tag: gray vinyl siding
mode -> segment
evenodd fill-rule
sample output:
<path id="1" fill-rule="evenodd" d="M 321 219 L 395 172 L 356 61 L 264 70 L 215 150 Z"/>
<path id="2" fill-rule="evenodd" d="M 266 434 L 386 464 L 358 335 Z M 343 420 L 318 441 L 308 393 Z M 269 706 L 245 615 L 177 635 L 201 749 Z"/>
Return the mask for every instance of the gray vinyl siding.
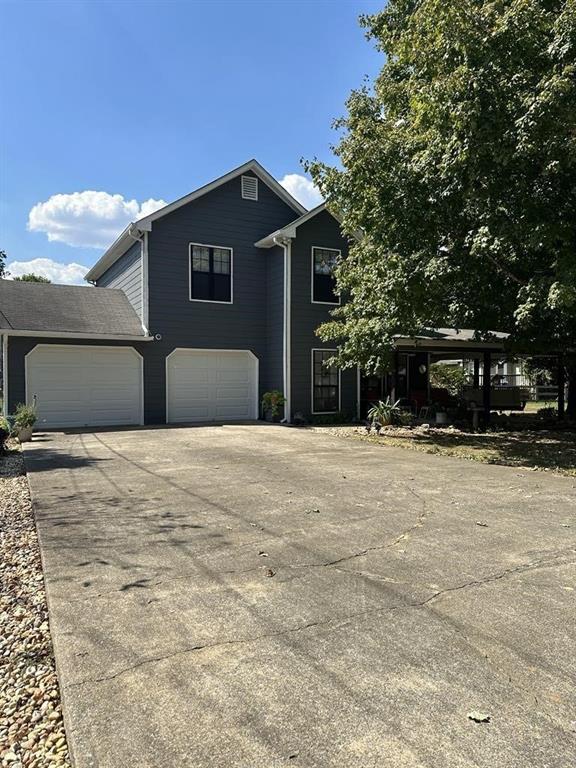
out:
<path id="1" fill-rule="evenodd" d="M 260 179 L 258 201 L 244 200 L 241 196 L 241 179 L 238 177 L 154 222 L 148 240 L 149 288 L 149 330 L 153 335 L 161 334 L 162 340 L 153 342 L 145 358 L 145 385 L 146 417 L 148 422 L 163 422 L 165 418 L 165 358 L 175 348 L 248 349 L 258 358 L 260 375 L 259 391 L 261 396 L 272 380 L 277 381 L 277 355 L 273 375 L 268 368 L 269 339 L 267 330 L 269 281 L 268 259 L 271 251 L 254 247 L 256 241 L 297 218 L 298 214 L 275 194 Z M 191 242 L 233 248 L 233 304 L 204 303 L 189 300 L 189 246 Z"/>
<path id="2" fill-rule="evenodd" d="M 297 237 L 292 241 L 291 320 L 291 394 L 293 414 L 301 412 L 307 420 L 311 416 L 312 404 L 312 349 L 334 348 L 333 344 L 322 342 L 314 332 L 320 325 L 330 319 L 330 312 L 334 307 L 330 305 L 312 304 L 312 246 L 339 249 L 343 255 L 347 254 L 348 244 L 341 234 L 339 224 L 326 210 L 297 228 Z M 357 395 L 357 379 L 355 370 L 346 370 L 341 372 L 341 409 L 355 416 Z"/>
<path id="3" fill-rule="evenodd" d="M 266 375 L 263 385 L 267 391 L 276 389 L 281 391 L 285 388 L 283 383 L 284 325 L 284 250 L 278 246 L 268 250 L 266 257 L 267 267 L 267 320 Z"/>
<path id="4" fill-rule="evenodd" d="M 127 346 L 132 347 L 144 357 L 144 376 L 146 376 L 146 355 L 147 347 L 151 346 L 153 342 L 145 342 L 115 341 L 111 340 L 103 341 L 88 339 L 71 339 L 35 337 L 10 337 L 8 347 L 8 370 L 9 374 L 8 395 L 8 412 L 13 413 L 17 404 L 25 402 L 26 394 L 25 365 L 25 356 L 39 344 L 49 344 L 83 346 Z"/>
<path id="5" fill-rule="evenodd" d="M 135 242 L 97 281 L 97 287 L 115 288 L 123 290 L 138 315 L 142 319 L 142 247 L 140 242 Z"/>

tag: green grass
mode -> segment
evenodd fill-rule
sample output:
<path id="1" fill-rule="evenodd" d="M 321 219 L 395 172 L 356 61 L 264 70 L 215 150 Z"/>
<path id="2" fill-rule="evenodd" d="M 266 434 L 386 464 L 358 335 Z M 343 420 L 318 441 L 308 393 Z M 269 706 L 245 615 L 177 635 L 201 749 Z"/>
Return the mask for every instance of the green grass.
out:
<path id="1" fill-rule="evenodd" d="M 537 411 L 542 408 L 553 407 L 557 407 L 557 402 L 554 400 L 550 400 L 548 401 L 527 401 L 525 408 L 525 412 L 533 413 Z"/>

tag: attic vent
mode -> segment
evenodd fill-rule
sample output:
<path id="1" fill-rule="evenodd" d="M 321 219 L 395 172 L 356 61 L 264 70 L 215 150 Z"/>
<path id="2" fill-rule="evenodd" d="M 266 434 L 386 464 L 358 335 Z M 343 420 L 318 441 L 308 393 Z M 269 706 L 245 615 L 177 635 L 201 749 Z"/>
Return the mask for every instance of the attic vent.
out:
<path id="1" fill-rule="evenodd" d="M 258 179 L 253 176 L 241 176 L 242 196 L 243 199 L 258 201 Z"/>

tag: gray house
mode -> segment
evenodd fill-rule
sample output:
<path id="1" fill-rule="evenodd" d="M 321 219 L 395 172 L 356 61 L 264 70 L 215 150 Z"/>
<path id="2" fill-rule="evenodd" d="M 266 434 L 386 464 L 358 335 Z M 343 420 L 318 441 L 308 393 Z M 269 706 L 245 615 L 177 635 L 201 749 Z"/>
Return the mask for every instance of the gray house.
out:
<path id="1" fill-rule="evenodd" d="M 222 177 L 127 227 L 86 276 L 95 287 L 58 286 L 0 280 L 0 334 L 2 338 L 5 412 L 11 412 L 18 402 L 36 402 L 41 426 L 57 428 L 104 425 L 177 423 L 257 419 L 261 395 L 267 390 L 280 389 L 288 399 L 284 415 L 289 422 L 298 413 L 306 417 L 345 411 L 354 416 L 359 410 L 359 378 L 356 371 L 339 371 L 324 364 L 334 351 L 320 342 L 314 332 L 339 302 L 332 275 L 334 262 L 348 251 L 337 220 L 322 205 L 308 212 L 254 159 Z"/>

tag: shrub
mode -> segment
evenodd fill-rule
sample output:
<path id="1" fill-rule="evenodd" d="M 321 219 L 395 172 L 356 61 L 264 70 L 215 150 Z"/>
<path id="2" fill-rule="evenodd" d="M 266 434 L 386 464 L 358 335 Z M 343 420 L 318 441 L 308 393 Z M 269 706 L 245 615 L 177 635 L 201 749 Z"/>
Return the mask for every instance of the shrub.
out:
<path id="1" fill-rule="evenodd" d="M 354 419 L 352 415 L 349 411 L 339 411 L 339 412 L 327 414 L 321 414 L 311 415 L 311 423 L 315 425 L 334 425 L 351 423 Z"/>
<path id="2" fill-rule="evenodd" d="M 454 365 L 450 365 L 443 363 L 435 363 L 431 365 L 429 370 L 431 386 L 447 390 L 451 395 L 456 395 L 462 391 L 467 379 L 465 371 L 460 366 Z"/>
<path id="3" fill-rule="evenodd" d="M 374 427 L 382 427 L 402 423 L 402 412 L 399 406 L 400 399 L 393 403 L 389 396 L 386 401 L 379 401 L 370 408 L 367 415 L 368 419 Z"/>
<path id="4" fill-rule="evenodd" d="M 0 417 L 0 454 L 4 453 L 5 447 L 5 443 L 10 435 L 11 431 L 10 426 L 8 422 L 4 417 Z"/>
<path id="5" fill-rule="evenodd" d="M 280 411 L 286 402 L 286 398 L 284 397 L 283 393 L 278 390 L 272 390 L 263 394 L 261 406 L 264 413 L 270 413 L 272 417 L 277 417 L 280 413 Z"/>
<path id="6" fill-rule="evenodd" d="M 554 418 L 558 417 L 558 411 L 556 407 L 552 406 L 549 406 L 538 409 L 537 416 L 541 418 Z"/>
<path id="7" fill-rule="evenodd" d="M 20 429 L 34 426 L 37 420 L 37 415 L 34 407 L 26 404 L 18 404 L 16 407 L 14 419 L 14 423 L 17 429 Z"/>

